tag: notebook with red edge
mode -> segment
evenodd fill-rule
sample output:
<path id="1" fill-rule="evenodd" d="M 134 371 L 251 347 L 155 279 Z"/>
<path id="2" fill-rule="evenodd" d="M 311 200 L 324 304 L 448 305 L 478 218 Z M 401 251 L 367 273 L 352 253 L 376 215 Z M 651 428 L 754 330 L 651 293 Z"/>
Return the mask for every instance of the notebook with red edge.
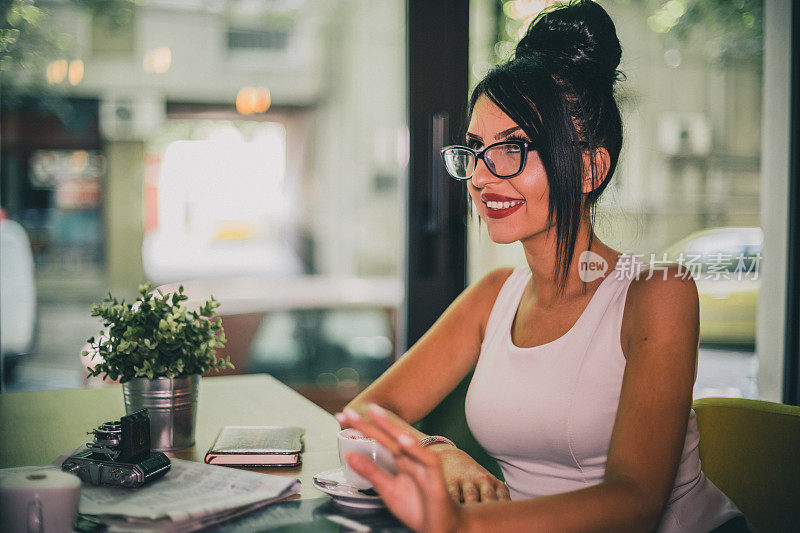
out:
<path id="1" fill-rule="evenodd" d="M 305 429 L 298 427 L 270 426 L 225 426 L 221 430 L 215 441 L 205 456 L 205 462 L 209 464 L 228 466 L 282 466 L 289 467 L 301 465 L 302 439 Z"/>

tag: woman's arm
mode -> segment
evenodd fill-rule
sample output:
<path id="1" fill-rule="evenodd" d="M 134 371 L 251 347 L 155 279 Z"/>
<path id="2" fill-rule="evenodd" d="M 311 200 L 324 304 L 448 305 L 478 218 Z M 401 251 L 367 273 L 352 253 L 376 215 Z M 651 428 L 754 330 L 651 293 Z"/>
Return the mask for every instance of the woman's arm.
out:
<path id="1" fill-rule="evenodd" d="M 698 333 L 698 299 L 693 280 L 675 277 L 675 270 L 670 268 L 668 278 L 639 279 L 632 282 L 627 297 L 621 342 L 627 361 L 608 457 L 604 481 L 597 485 L 558 495 L 512 502 L 492 502 L 479 506 L 449 506 L 442 504 L 441 491 L 436 483 L 415 483 L 410 486 L 422 496 L 418 501 L 425 507 L 412 527 L 428 530 L 427 515 L 436 519 L 430 525 L 444 531 L 454 523 L 460 531 L 512 531 L 524 527 L 526 531 L 646 531 L 656 528 L 672 488 L 685 438 L 695 371 Z M 384 433 L 384 441 L 394 439 L 396 451 L 405 457 L 402 462 L 407 476 L 430 479 L 441 475 L 421 450 L 412 450 L 402 443 L 402 428 L 391 427 L 389 420 L 380 416 L 374 417 Z M 394 480 L 377 472 L 365 461 L 354 458 L 353 466 L 370 478 L 374 476 L 379 493 L 381 485 L 391 496 Z M 376 425 L 361 421 L 367 431 L 373 431 Z"/>
<path id="2" fill-rule="evenodd" d="M 423 336 L 381 376 L 349 403 L 348 407 L 361 411 L 369 403 L 377 404 L 392 412 L 409 424 L 414 424 L 430 412 L 467 374 L 476 365 L 487 320 L 500 288 L 511 273 L 511 269 L 499 269 L 492 272 L 462 292 Z"/>
<path id="3" fill-rule="evenodd" d="M 423 337 L 380 377 L 346 406 L 363 415 L 368 404 L 376 404 L 389 411 L 394 421 L 419 440 L 425 435 L 411 426 L 425 416 L 449 394 L 476 364 L 489 315 L 500 289 L 513 269 L 507 268 L 495 270 L 465 290 L 447 309 Z M 504 485 L 465 453 L 446 444 L 433 444 L 429 448 L 439 454 L 445 469 L 448 489 L 455 500 L 474 501 L 498 499 L 508 499 L 508 491 Z"/>

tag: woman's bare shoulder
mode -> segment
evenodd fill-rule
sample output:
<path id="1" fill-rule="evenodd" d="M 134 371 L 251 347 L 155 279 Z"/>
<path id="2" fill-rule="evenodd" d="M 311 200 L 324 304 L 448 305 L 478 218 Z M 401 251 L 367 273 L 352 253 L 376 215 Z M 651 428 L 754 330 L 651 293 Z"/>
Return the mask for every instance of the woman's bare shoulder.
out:
<path id="1" fill-rule="evenodd" d="M 473 304 L 478 303 L 485 305 L 491 308 L 502 287 L 514 271 L 514 267 L 503 267 L 492 270 L 479 280 L 468 287 L 467 291 Z"/>
<path id="2" fill-rule="evenodd" d="M 622 329 L 623 347 L 646 340 L 652 341 L 659 340 L 689 345 L 696 345 L 699 328 L 699 302 L 696 284 L 691 276 L 677 265 L 668 265 L 661 268 L 644 271 L 631 281 L 625 304 Z"/>
<path id="3" fill-rule="evenodd" d="M 687 271 L 676 264 L 671 264 L 643 271 L 632 280 L 628 293 L 627 303 L 636 308 L 666 307 L 668 312 L 670 306 L 661 304 L 681 303 L 690 304 L 697 301 L 697 289 L 694 280 Z"/>
<path id="4" fill-rule="evenodd" d="M 482 339 L 484 335 L 485 329 L 490 313 L 503 286 L 514 271 L 514 267 L 502 267 L 491 271 L 478 281 L 469 287 L 467 291 L 468 297 L 464 303 L 477 312 L 480 319 L 480 338 Z"/>
<path id="5" fill-rule="evenodd" d="M 498 291 L 514 271 L 514 267 L 501 267 L 493 270 L 488 273 L 476 283 L 483 285 L 487 291 L 491 289 Z"/>

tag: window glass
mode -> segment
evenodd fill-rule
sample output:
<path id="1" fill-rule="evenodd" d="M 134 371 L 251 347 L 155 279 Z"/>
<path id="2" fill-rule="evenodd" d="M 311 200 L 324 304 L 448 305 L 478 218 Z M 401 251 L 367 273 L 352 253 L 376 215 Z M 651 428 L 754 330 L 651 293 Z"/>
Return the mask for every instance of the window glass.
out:
<path id="1" fill-rule="evenodd" d="M 2 75 L 0 193 L 3 220 L 2 339 L 8 390 L 77 387 L 87 384 L 81 350 L 103 325 L 89 311 L 108 291 L 130 300 L 144 281 L 171 291 L 183 284 L 194 306 L 215 295 L 229 341 L 219 356 L 230 356 L 240 372 L 270 371 L 325 405 L 340 405 L 386 368 L 396 355 L 398 310 L 402 303 L 405 174 L 407 161 L 405 3 L 392 0 L 216 0 L 212 1 L 128 0 L 73 2 L 11 2 L 8 21 L 17 26 L 0 48 Z"/>

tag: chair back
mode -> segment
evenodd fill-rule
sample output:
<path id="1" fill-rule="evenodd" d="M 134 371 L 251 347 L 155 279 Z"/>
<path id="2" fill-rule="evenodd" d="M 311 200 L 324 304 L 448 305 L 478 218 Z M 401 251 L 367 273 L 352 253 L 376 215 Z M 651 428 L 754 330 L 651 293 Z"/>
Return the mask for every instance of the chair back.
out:
<path id="1" fill-rule="evenodd" d="M 800 407 L 764 401 L 732 398 L 702 398 L 693 403 L 700 435 L 699 451 L 703 473 L 731 499 L 744 514 L 752 526 L 762 532 L 800 531 Z"/>

